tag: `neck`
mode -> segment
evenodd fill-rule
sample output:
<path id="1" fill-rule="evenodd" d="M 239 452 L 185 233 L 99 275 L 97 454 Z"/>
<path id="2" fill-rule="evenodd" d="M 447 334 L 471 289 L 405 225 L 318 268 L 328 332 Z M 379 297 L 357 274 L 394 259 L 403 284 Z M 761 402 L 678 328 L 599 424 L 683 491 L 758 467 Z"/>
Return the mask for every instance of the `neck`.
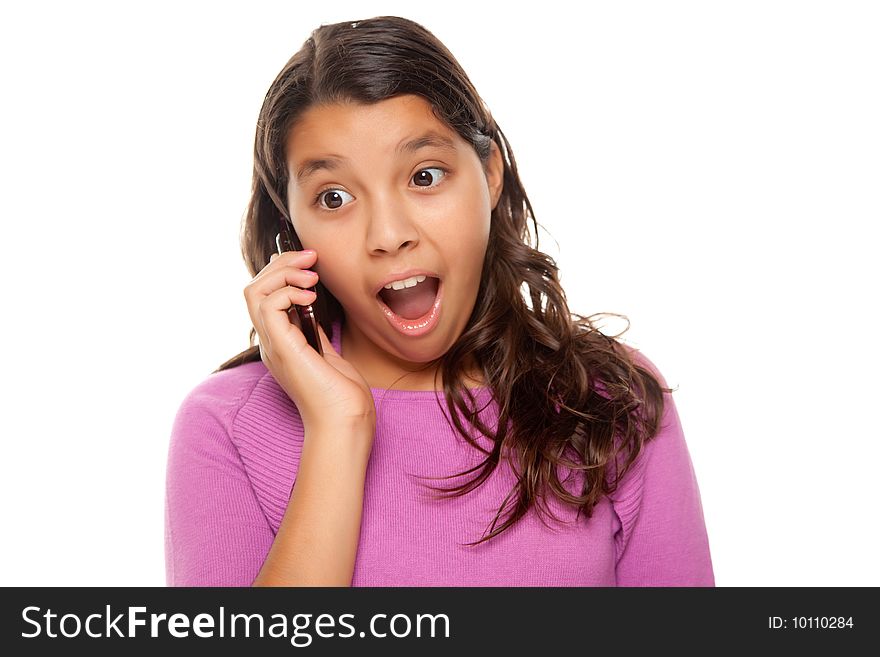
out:
<path id="1" fill-rule="evenodd" d="M 350 324 L 345 324 L 342 328 L 341 345 L 343 350 L 342 357 L 354 366 L 372 388 L 423 391 L 443 390 L 443 379 L 440 363 L 420 365 L 408 363 L 398 360 L 391 362 L 381 357 L 375 348 L 371 349 L 364 348 L 366 339 L 360 332 L 352 331 Z M 485 381 L 473 358 L 469 356 L 463 370 L 462 383 L 466 388 L 485 387 Z"/>

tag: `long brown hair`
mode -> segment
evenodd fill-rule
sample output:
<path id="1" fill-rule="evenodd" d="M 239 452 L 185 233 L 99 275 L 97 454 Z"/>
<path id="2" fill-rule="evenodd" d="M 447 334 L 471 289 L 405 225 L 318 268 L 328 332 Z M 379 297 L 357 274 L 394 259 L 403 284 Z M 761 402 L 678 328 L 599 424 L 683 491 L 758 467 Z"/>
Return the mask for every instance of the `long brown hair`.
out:
<path id="1" fill-rule="evenodd" d="M 253 186 L 241 234 L 242 253 L 252 277 L 265 267 L 274 249 L 279 216 L 287 206 L 286 138 L 297 117 L 311 106 L 342 102 L 373 103 L 402 94 L 418 94 L 431 103 L 435 114 L 472 146 L 485 166 L 494 140 L 504 159 L 503 192 L 491 215 L 491 226 L 476 305 L 460 338 L 439 360 L 446 404 L 456 431 L 487 456 L 478 466 L 450 477 L 479 473 L 458 487 L 429 487 L 451 498 L 466 494 L 483 483 L 500 463 L 504 445 L 516 471 L 518 483 L 501 505 L 485 536 L 469 546 L 487 541 L 513 525 L 538 501 L 546 501 L 546 489 L 588 517 L 603 495 L 612 493 L 647 441 L 658 432 L 665 388 L 646 361 L 641 364 L 628 347 L 597 329 L 593 317 L 570 313 L 554 259 L 538 250 L 538 225 L 519 176 L 512 148 L 462 68 L 445 46 L 423 26 L 404 18 L 384 16 L 319 26 L 280 71 L 267 92 L 255 130 Z M 469 354 L 475 361 L 499 407 L 497 433 L 484 424 L 473 408 L 476 399 L 461 382 Z M 345 319 L 341 305 L 319 281 L 317 309 L 325 333 L 332 339 L 333 322 Z M 261 359 L 254 328 L 250 330 L 250 348 L 220 365 L 216 372 Z M 488 452 L 467 434 L 455 407 L 495 446 Z M 559 479 L 558 466 L 584 473 L 575 493 L 568 490 Z M 509 500 L 516 496 L 503 523 L 495 527 Z M 535 248 L 530 247 L 529 219 L 535 226 Z M 528 288 L 528 302 L 522 294 L 523 284 Z"/>

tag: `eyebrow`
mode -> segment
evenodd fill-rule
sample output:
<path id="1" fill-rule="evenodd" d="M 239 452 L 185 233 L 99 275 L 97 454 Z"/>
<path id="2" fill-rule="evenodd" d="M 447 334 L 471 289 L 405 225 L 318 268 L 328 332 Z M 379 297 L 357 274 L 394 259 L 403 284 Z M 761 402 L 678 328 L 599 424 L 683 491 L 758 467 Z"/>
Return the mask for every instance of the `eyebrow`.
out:
<path id="1" fill-rule="evenodd" d="M 402 142 L 394 149 L 397 154 L 410 154 L 427 147 L 433 147 L 451 152 L 457 152 L 454 142 L 450 138 L 435 131 L 429 131 L 421 136 Z M 334 154 L 329 154 L 323 157 L 304 160 L 295 174 L 296 183 L 301 185 L 310 177 L 320 169 L 331 171 L 338 169 L 342 162 L 349 160 L 343 156 Z"/>

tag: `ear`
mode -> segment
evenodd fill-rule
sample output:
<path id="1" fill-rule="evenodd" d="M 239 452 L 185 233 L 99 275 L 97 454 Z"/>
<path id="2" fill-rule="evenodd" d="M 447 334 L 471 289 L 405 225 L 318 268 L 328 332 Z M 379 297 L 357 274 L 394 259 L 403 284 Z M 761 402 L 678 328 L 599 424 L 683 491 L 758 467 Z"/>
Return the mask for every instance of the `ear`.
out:
<path id="1" fill-rule="evenodd" d="M 491 202 L 491 206 L 494 211 L 503 190 L 504 166 L 503 157 L 497 145 L 493 140 L 490 145 L 491 146 L 489 158 L 486 164 L 485 171 Z"/>

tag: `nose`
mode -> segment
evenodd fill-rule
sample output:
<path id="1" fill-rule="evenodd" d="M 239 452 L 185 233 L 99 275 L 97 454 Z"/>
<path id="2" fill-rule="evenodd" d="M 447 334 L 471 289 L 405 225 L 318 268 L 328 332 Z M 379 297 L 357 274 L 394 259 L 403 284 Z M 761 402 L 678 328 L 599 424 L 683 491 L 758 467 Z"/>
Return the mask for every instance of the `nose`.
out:
<path id="1" fill-rule="evenodd" d="M 393 254 L 400 250 L 407 248 L 412 248 L 419 242 L 419 233 L 417 225 L 408 214 L 409 210 L 402 204 L 389 203 L 378 206 L 372 213 L 369 223 L 367 241 L 371 254 Z"/>

